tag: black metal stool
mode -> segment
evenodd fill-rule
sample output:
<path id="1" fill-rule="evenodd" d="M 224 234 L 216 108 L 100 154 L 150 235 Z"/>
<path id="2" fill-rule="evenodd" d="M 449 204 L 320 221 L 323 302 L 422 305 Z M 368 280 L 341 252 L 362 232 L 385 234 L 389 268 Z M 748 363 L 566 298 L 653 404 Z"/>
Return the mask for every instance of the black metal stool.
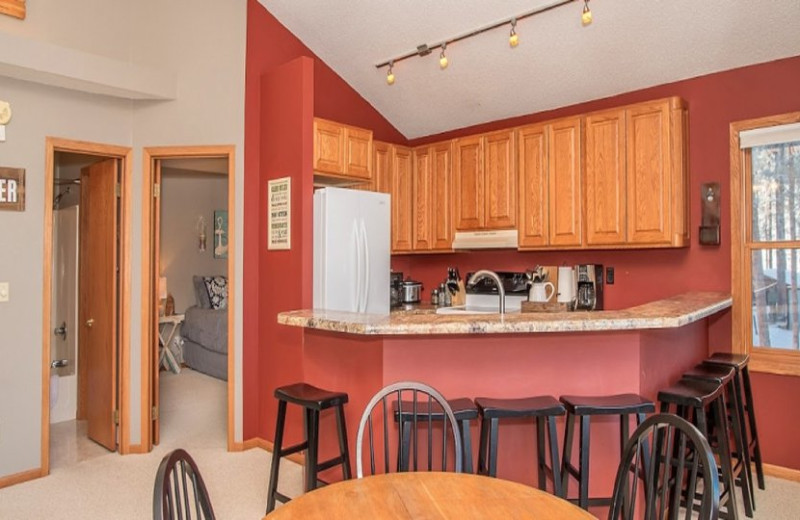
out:
<path id="1" fill-rule="evenodd" d="M 718 458 L 721 467 L 720 480 L 720 518 L 738 519 L 734 478 L 732 469 L 730 448 L 728 441 L 729 437 L 726 418 L 727 414 L 723 389 L 721 384 L 709 381 L 683 379 L 674 385 L 662 390 L 658 394 L 658 400 L 661 404 L 661 413 L 670 412 L 670 406 L 675 405 L 676 409 L 674 413 L 694 423 L 707 439 L 710 431 L 709 426 L 709 419 L 717 426 L 717 442 L 713 445 L 713 449 Z"/>
<path id="2" fill-rule="evenodd" d="M 505 418 L 535 418 L 537 430 L 537 455 L 538 485 L 540 489 L 546 490 L 546 476 L 548 470 L 553 481 L 554 494 L 561 496 L 561 481 L 555 418 L 565 414 L 565 407 L 551 395 L 525 398 L 511 399 L 476 398 L 475 402 L 482 416 L 478 463 L 478 473 L 495 477 L 497 473 L 497 457 L 499 430 L 499 420 Z M 545 419 L 547 423 L 547 430 L 551 463 L 549 468 L 546 463 L 545 438 Z"/>
<path id="3" fill-rule="evenodd" d="M 741 401 L 742 391 L 744 392 L 744 398 L 743 409 L 747 416 L 746 423 L 750 430 L 745 432 L 747 441 L 749 458 L 755 463 L 759 489 L 765 490 L 765 482 L 759 441 L 757 431 L 753 399 L 748 368 L 749 354 L 715 353 L 703 363 L 731 366 L 736 370 L 734 384 Z"/>
<path id="4" fill-rule="evenodd" d="M 463 458 L 463 473 L 473 473 L 472 451 L 470 421 L 478 418 L 478 409 L 473 401 L 468 398 L 458 398 L 447 401 L 461 430 Z M 399 461 L 399 471 L 407 471 L 409 466 L 410 440 L 413 417 L 412 404 L 404 402 L 401 407 L 403 411 L 403 430 L 402 435 L 404 460 Z M 432 401 L 430 415 L 432 421 L 444 421 L 444 415 L 440 406 Z M 420 406 L 416 412 L 417 421 L 427 421 L 429 413 L 427 406 Z M 397 405 L 394 401 L 395 420 L 399 420 L 397 413 Z"/>
<path id="5" fill-rule="evenodd" d="M 351 470 L 343 407 L 348 401 L 348 394 L 341 392 L 333 392 L 321 389 L 305 383 L 297 383 L 277 388 L 274 394 L 278 401 L 278 409 L 275 438 L 271 466 L 266 512 L 270 513 L 275 507 L 276 500 L 286 503 L 290 498 L 277 491 L 280 461 L 282 457 L 302 451 L 307 450 L 305 458 L 305 477 L 304 490 L 308 492 L 316 488 L 318 483 L 318 473 L 337 465 L 342 465 L 343 479 L 351 479 Z M 319 423 L 320 411 L 336 406 L 337 412 L 336 416 L 340 455 L 325 462 L 318 463 L 319 433 Z M 304 442 L 284 448 L 282 447 L 287 403 L 291 402 L 304 408 Z"/>
<path id="6" fill-rule="evenodd" d="M 611 505 L 611 497 L 588 498 L 589 478 L 590 419 L 594 415 L 618 415 L 620 419 L 620 453 L 624 452 L 624 447 L 629 437 L 629 428 L 630 415 L 635 415 L 637 426 L 645 419 L 645 414 L 655 412 L 654 403 L 636 394 L 621 394 L 605 396 L 561 396 L 560 401 L 565 405 L 567 416 L 561 468 L 562 488 L 562 497 L 578 504 L 581 508 L 586 509 L 590 506 Z M 580 418 L 579 451 L 579 467 L 577 468 L 571 464 L 571 455 L 575 422 L 572 417 Z M 570 475 L 574 476 L 579 482 L 578 499 L 568 499 L 568 484 Z"/>
<path id="7" fill-rule="evenodd" d="M 733 451 L 737 460 L 732 469 L 734 476 L 739 475 L 737 482 L 742 490 L 745 513 L 748 517 L 752 517 L 755 506 L 755 501 L 749 455 L 747 447 L 747 440 L 745 436 L 744 415 L 741 399 L 741 394 L 737 392 L 735 384 L 735 369 L 731 366 L 703 363 L 684 373 L 683 378 L 688 379 L 714 382 L 722 385 L 727 397 L 727 403 L 731 413 L 726 413 L 730 429 L 733 433 Z"/>

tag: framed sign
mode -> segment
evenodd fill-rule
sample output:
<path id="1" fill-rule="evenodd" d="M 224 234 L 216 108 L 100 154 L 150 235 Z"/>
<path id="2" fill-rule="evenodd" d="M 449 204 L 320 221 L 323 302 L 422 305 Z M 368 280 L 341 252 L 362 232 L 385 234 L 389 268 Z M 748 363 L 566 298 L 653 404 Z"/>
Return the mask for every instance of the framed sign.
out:
<path id="1" fill-rule="evenodd" d="M 224 259 L 228 258 L 228 214 L 227 210 L 216 210 L 214 213 L 214 249 L 213 254 L 214 258 Z"/>
<path id="2" fill-rule="evenodd" d="M 291 177 L 284 177 L 268 181 L 268 206 L 267 210 L 268 224 L 268 249 L 273 250 L 287 250 L 291 249 Z"/>
<path id="3" fill-rule="evenodd" d="M 25 207 L 25 169 L 0 167 L 0 210 L 15 211 L 24 211 Z"/>

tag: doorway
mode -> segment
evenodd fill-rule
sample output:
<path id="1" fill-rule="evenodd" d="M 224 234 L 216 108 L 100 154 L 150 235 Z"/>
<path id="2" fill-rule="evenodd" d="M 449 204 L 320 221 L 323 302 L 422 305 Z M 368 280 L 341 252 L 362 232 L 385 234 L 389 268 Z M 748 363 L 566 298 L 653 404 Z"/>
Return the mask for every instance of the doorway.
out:
<path id="1" fill-rule="evenodd" d="M 127 329 L 128 304 L 122 296 L 128 289 L 127 238 L 126 224 L 129 218 L 130 149 L 117 146 L 49 138 L 46 143 L 45 211 L 43 296 L 42 419 L 42 466 L 44 475 L 49 473 L 51 458 L 51 417 L 57 434 L 66 436 L 67 441 L 56 443 L 61 453 L 71 453 L 67 444 L 79 443 L 101 454 L 107 451 L 122 451 L 126 440 L 120 436 L 124 403 L 119 395 L 126 390 L 120 383 L 125 370 L 123 360 L 128 350 Z"/>
<path id="2" fill-rule="evenodd" d="M 234 146 L 197 146 L 197 147 L 144 148 L 143 257 L 143 303 L 142 336 L 147 343 L 142 352 L 142 403 L 147 403 L 151 423 L 142 429 L 143 448 L 146 452 L 161 441 L 161 376 L 180 378 L 180 371 L 187 367 L 219 379 L 227 379 L 227 442 L 229 451 L 233 444 L 233 407 L 234 369 L 233 326 L 234 235 Z M 199 329 L 201 338 L 192 336 L 190 331 Z M 225 286 L 219 292 L 219 282 Z M 209 335 L 209 330 L 220 331 Z M 207 298 L 204 306 L 201 297 Z"/>

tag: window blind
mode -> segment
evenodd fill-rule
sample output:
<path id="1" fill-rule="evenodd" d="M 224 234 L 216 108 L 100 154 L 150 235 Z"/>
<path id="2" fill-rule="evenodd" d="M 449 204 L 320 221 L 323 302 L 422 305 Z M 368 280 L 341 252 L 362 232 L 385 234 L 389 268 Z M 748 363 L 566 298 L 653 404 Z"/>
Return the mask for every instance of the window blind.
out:
<path id="1" fill-rule="evenodd" d="M 742 149 L 768 145 L 780 144 L 792 142 L 800 142 L 800 123 L 793 123 L 791 124 L 779 125 L 768 127 L 764 127 L 748 130 L 741 131 L 739 134 L 740 142 L 740 148 Z"/>

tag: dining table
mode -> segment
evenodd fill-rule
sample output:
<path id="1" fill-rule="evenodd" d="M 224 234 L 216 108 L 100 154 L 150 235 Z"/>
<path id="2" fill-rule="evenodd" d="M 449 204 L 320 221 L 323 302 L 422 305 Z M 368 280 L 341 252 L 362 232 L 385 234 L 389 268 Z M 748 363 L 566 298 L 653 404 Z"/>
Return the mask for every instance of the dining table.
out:
<path id="1" fill-rule="evenodd" d="M 263 519 L 270 520 L 302 519 L 307 520 L 328 520 L 361 518 L 402 520 L 407 519 L 444 519 L 461 520 L 495 518 L 510 519 L 563 520 L 596 519 L 593 515 L 573 504 L 552 494 L 520 483 L 481 475 L 446 472 L 402 472 L 376 475 L 334 483 L 306 493 L 278 507 Z"/>

